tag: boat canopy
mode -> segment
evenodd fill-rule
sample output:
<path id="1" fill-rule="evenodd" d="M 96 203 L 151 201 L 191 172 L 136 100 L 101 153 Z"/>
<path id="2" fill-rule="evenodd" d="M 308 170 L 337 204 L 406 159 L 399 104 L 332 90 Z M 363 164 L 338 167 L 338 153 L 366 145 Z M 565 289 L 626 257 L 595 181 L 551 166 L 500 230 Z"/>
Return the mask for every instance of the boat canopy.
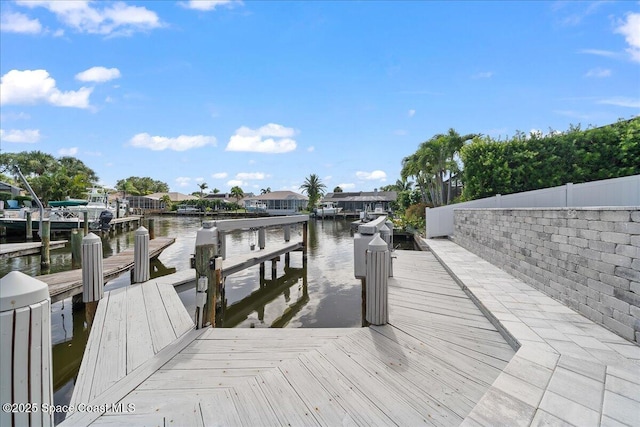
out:
<path id="1" fill-rule="evenodd" d="M 88 200 L 74 199 L 67 199 L 69 200 L 55 201 L 49 201 L 48 204 L 51 207 L 63 207 L 80 206 L 84 206 L 88 204 Z"/>

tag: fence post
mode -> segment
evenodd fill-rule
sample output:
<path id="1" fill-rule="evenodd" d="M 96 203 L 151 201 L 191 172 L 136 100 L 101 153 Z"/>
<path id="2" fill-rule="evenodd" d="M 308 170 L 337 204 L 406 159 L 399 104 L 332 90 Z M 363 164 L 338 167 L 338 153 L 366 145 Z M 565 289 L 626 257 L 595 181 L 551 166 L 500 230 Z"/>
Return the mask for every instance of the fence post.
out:
<path id="1" fill-rule="evenodd" d="M 0 386 L 0 403 L 5 404 L 19 404 L 34 405 L 35 411 L 19 411 L 14 413 L 4 410 L 0 412 L 0 426 L 20 425 L 37 425 L 54 426 L 53 412 L 47 413 L 42 411 L 43 405 L 53 405 L 52 373 L 51 322 L 50 298 L 47 284 L 18 271 L 12 271 L 0 279 L 0 288 L 2 292 L 0 299 L 0 370 L 3 380 Z"/>
<path id="2" fill-rule="evenodd" d="M 387 243 L 377 234 L 368 245 L 367 255 L 366 280 L 366 314 L 365 318 L 367 322 L 373 325 L 383 325 L 388 323 L 388 259 L 389 253 Z"/>
<path id="3" fill-rule="evenodd" d="M 150 232 L 144 227 L 139 227 L 134 234 L 134 272 L 133 283 L 142 283 L 148 281 L 150 274 L 149 251 L 149 246 Z"/>
<path id="4" fill-rule="evenodd" d="M 33 233 L 32 216 L 32 212 L 30 211 L 26 211 L 26 239 L 28 240 L 32 240 L 33 238 Z"/>

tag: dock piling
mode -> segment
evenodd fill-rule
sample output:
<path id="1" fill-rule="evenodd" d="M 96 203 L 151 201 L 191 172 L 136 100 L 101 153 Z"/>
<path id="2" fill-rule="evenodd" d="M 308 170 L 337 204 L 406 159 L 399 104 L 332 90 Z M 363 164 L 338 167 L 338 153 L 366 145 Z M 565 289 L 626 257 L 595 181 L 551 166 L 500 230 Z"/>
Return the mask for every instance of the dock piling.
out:
<path id="1" fill-rule="evenodd" d="M 369 244 L 367 252 L 366 281 L 366 321 L 373 325 L 383 325 L 388 323 L 388 302 L 389 252 L 387 243 L 377 234 Z"/>
<path id="2" fill-rule="evenodd" d="M 284 240 L 285 242 L 289 242 L 291 238 L 291 227 L 290 225 L 286 225 L 282 228 L 284 228 Z"/>
<path id="3" fill-rule="evenodd" d="M 0 425 L 33 425 L 54 426 L 53 413 L 42 411 L 43 405 L 53 405 L 52 370 L 51 324 L 50 299 L 47 284 L 18 271 L 13 271 L 0 279 L 0 287 L 2 291 L 0 298 L 0 368 L 3 380 L 0 386 L 0 401 L 4 404 L 26 409 L 14 412 L 7 410 L 0 411 Z"/>
<path id="4" fill-rule="evenodd" d="M 148 281 L 150 276 L 149 248 L 150 232 L 144 227 L 139 227 L 134 234 L 134 268 L 133 283 L 142 283 Z"/>
<path id="5" fill-rule="evenodd" d="M 148 221 L 148 227 L 149 239 L 153 240 L 155 237 L 155 222 L 153 218 L 149 218 Z"/>
<path id="6" fill-rule="evenodd" d="M 33 233 L 32 216 L 32 212 L 28 210 L 25 214 L 26 218 L 26 239 L 28 240 L 32 240 L 33 238 Z"/>
<path id="7" fill-rule="evenodd" d="M 81 258 L 82 266 L 83 300 L 85 304 L 85 311 L 89 327 L 92 325 L 98 302 L 104 295 L 103 261 L 102 242 L 100 238 L 93 233 L 90 233 L 82 239 L 82 254 Z"/>
<path id="8" fill-rule="evenodd" d="M 83 214 L 83 224 L 84 236 L 87 236 L 89 233 L 89 228 L 88 211 L 84 211 Z"/>
<path id="9" fill-rule="evenodd" d="M 261 250 L 265 249 L 266 241 L 266 230 L 264 227 L 260 227 L 258 231 L 258 246 L 260 250 Z"/>
<path id="10" fill-rule="evenodd" d="M 82 249 L 82 245 L 83 235 L 79 233 L 79 229 L 73 229 L 71 236 L 71 242 L 72 264 L 74 266 L 81 266 Z"/>
<path id="11" fill-rule="evenodd" d="M 196 236 L 195 259 L 195 265 L 197 285 L 196 304 L 196 328 L 199 329 L 211 323 L 211 326 L 215 327 L 215 306 L 217 299 L 217 294 L 218 286 L 216 278 L 216 262 L 214 259 L 218 254 L 218 250 L 219 234 L 217 228 L 210 222 L 205 222 L 200 230 L 199 229 Z"/>
<path id="12" fill-rule="evenodd" d="M 41 254 L 41 269 L 47 271 L 50 267 L 50 223 L 47 219 L 47 221 L 41 221 L 42 230 L 41 231 L 41 239 L 42 243 Z"/>

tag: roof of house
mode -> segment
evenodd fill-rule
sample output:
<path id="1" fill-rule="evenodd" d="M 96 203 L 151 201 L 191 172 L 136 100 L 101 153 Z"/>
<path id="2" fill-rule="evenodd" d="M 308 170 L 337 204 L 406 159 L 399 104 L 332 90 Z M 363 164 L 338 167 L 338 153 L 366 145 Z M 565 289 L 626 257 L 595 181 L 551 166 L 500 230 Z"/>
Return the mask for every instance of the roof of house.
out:
<path id="1" fill-rule="evenodd" d="M 374 192 L 342 192 L 328 193 L 325 195 L 323 200 L 327 201 L 342 202 L 386 202 L 395 201 L 397 198 L 397 191 L 376 191 Z"/>
<path id="2" fill-rule="evenodd" d="M 270 200 L 308 200 L 308 197 L 301 194 L 290 191 L 272 191 L 264 194 L 247 197 L 244 198 L 243 201 L 248 200 L 259 200 L 263 201 Z"/>
<path id="3" fill-rule="evenodd" d="M 143 196 L 138 197 L 145 197 L 151 199 L 155 199 L 159 200 L 165 195 L 169 195 L 170 200 L 173 202 L 178 202 L 197 199 L 197 197 L 192 195 L 187 195 L 182 193 L 176 192 L 161 192 L 157 193 L 154 193 Z"/>

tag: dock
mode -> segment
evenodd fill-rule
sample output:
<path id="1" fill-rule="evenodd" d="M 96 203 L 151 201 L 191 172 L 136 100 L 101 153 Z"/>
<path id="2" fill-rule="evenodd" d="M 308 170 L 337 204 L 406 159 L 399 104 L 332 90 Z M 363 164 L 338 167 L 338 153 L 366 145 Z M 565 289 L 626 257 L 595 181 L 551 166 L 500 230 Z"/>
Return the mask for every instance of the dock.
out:
<path id="1" fill-rule="evenodd" d="M 14 257 L 38 254 L 41 252 L 42 242 L 28 242 L 24 243 L 3 243 L 0 247 L 0 260 Z M 58 249 L 64 247 L 68 241 L 66 240 L 60 240 L 56 241 L 51 241 L 49 245 L 50 250 Z"/>
<path id="2" fill-rule="evenodd" d="M 384 326 L 361 328 L 319 329 L 211 329 L 191 330 L 160 351 L 132 372 L 88 402 L 93 405 L 123 403 L 122 410 L 71 414 L 62 425 L 184 425 L 410 425 L 421 424 L 460 425 L 516 353 L 500 334 L 448 274 L 431 253 L 400 251 L 394 266 L 395 276 L 389 280 L 390 322 Z M 101 373 L 88 371 L 82 378 L 85 383 Z M 135 412 L 125 412 L 129 403 L 135 405 Z"/>
<path id="3" fill-rule="evenodd" d="M 52 302 L 58 301 L 74 295 L 82 293 L 82 269 L 76 269 L 68 271 L 38 276 L 37 278 L 49 285 L 49 290 Z M 105 283 L 125 272 L 133 269 L 134 263 L 134 247 L 104 259 L 103 264 L 103 274 Z M 150 259 L 157 258 L 164 249 L 175 242 L 175 238 L 157 238 L 149 241 L 149 253 Z"/>

